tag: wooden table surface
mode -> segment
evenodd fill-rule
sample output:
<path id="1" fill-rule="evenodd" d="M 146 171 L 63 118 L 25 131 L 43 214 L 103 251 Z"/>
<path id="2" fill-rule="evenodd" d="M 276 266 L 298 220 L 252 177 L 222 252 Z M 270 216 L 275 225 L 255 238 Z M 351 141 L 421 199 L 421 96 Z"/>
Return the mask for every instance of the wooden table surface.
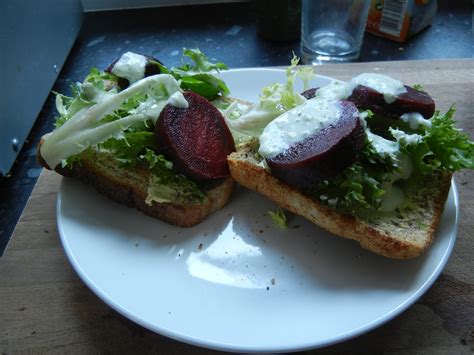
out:
<path id="1" fill-rule="evenodd" d="M 215 352 L 178 342 L 161 336 L 139 326 L 120 315 L 104 303 L 85 286 L 72 269 L 61 246 L 56 225 L 56 198 L 62 177 L 44 170 L 23 213 L 4 256 L 0 260 L 0 353 L 35 352 L 109 352 L 132 353 L 149 352 L 180 353 L 213 353 Z M 456 244 L 452 255 L 444 271 L 435 283 L 419 301 L 398 317 L 375 330 L 349 341 L 311 352 L 335 352 L 440 353 L 473 353 L 474 346 L 474 183 L 472 170 L 456 173 L 455 177 L 460 197 L 460 220 Z M 437 60 L 432 61 L 381 62 L 332 65 L 317 67 L 317 73 L 345 80 L 361 72 L 376 72 L 390 75 L 410 84 L 420 83 L 434 97 L 438 109 L 445 111 L 452 103 L 456 103 L 458 124 L 474 138 L 473 96 L 474 86 L 474 60 Z"/>

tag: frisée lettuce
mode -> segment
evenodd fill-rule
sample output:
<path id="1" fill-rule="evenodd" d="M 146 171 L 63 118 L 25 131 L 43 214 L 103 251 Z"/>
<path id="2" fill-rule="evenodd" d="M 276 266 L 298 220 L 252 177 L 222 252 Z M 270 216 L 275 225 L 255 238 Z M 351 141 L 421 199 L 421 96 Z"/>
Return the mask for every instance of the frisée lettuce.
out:
<path id="1" fill-rule="evenodd" d="M 307 192 L 318 198 L 323 202 L 336 208 L 353 213 L 360 209 L 371 209 L 385 211 L 384 203 L 394 186 L 408 179 L 415 181 L 437 173 L 452 173 L 464 168 L 474 169 L 474 144 L 467 135 L 455 127 L 453 117 L 455 110 L 452 106 L 444 115 L 437 111 L 430 120 L 431 125 L 420 125 L 417 130 L 402 130 L 398 128 L 389 127 L 388 131 L 392 138 L 388 140 L 396 148 L 393 155 L 388 155 L 379 149 L 368 139 L 357 161 L 346 169 L 333 180 L 328 180 L 314 184 Z"/>
<path id="2" fill-rule="evenodd" d="M 202 93 L 208 92 L 207 97 L 228 94 L 228 89 L 224 82 L 215 75 L 220 70 L 227 67 L 221 63 L 211 63 L 203 53 L 198 50 L 185 50 L 185 55 L 194 61 L 196 65 L 184 64 L 182 67 L 170 70 L 157 62 L 152 62 L 160 66 L 162 74 L 146 77 L 121 90 L 116 75 L 93 68 L 82 83 L 75 83 L 72 87 L 72 96 L 67 96 L 56 92 L 56 105 L 58 116 L 55 123 L 56 129 L 45 137 L 41 148 L 41 156 L 52 169 L 58 165 L 71 168 L 96 152 L 107 153 L 125 169 L 144 168 L 150 171 L 149 189 L 146 203 L 161 202 L 176 202 L 203 201 L 204 194 L 196 183 L 185 176 L 174 172 L 172 163 L 156 152 L 154 125 L 166 103 L 183 108 L 188 104 L 181 92 L 186 88 Z M 187 85 L 194 80 L 195 85 Z"/>
<path id="3" fill-rule="evenodd" d="M 388 120 L 367 110 L 359 112 L 359 118 L 365 130 L 366 136 L 365 144 L 356 161 L 332 179 L 316 182 L 304 191 L 309 195 L 334 208 L 351 213 L 356 213 L 361 210 L 375 210 L 385 212 L 393 211 L 404 199 L 404 188 L 411 183 L 432 175 L 451 173 L 464 168 L 474 169 L 474 144 L 468 136 L 455 127 L 453 117 L 455 110 L 453 106 L 445 113 L 436 112 L 431 119 L 426 119 L 417 113 L 407 113 L 398 120 Z M 269 123 L 283 113 L 305 102 L 305 98 L 294 91 L 293 85 L 296 76 L 311 80 L 311 74 L 295 68 L 298 62 L 295 57 L 287 71 L 287 84 L 276 83 L 263 88 L 259 103 L 246 112 L 236 116 L 231 106 L 224 111 L 229 126 L 233 129 L 251 136 L 258 137 Z M 335 100 L 336 98 L 315 97 L 319 100 Z M 309 87 L 306 82 L 305 90 Z"/>
<path id="4" fill-rule="evenodd" d="M 219 95 L 226 96 L 229 94 L 229 90 L 225 82 L 216 75 L 222 70 L 225 70 L 229 68 L 222 62 L 212 63 L 207 57 L 207 56 L 198 49 L 185 49 L 183 51 L 183 58 L 190 58 L 195 64 L 184 63 L 180 66 L 169 69 L 158 62 L 153 62 L 160 67 L 161 73 L 166 73 L 172 75 L 175 79 L 180 81 L 181 88 L 185 90 L 190 90 L 203 96 L 210 100 L 216 99 Z"/>
<path id="5" fill-rule="evenodd" d="M 263 88 L 258 103 L 252 106 L 246 111 L 236 115 L 237 104 L 232 105 L 222 112 L 230 129 L 249 136 L 258 137 L 266 126 L 270 122 L 283 113 L 307 101 L 303 96 L 294 90 L 294 82 L 297 77 L 302 79 L 305 86 L 309 86 L 309 82 L 314 76 L 313 69 L 308 67 L 299 69 L 296 69 L 300 59 L 294 55 L 291 60 L 291 64 L 286 70 L 286 74 L 287 80 L 285 84 L 279 83 L 272 84 Z"/>

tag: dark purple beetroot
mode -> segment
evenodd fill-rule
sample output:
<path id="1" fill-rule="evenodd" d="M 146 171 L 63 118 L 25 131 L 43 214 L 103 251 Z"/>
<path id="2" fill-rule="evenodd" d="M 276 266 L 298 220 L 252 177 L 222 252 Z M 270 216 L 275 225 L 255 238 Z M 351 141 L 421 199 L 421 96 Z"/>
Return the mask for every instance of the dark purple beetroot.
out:
<path id="1" fill-rule="evenodd" d="M 175 107 L 169 104 L 165 106 L 160 115 L 155 128 L 155 133 L 158 149 L 166 158 L 172 161 L 174 170 L 196 180 L 211 180 L 228 176 L 229 172 L 226 159 L 229 154 L 235 150 L 234 141 L 221 113 L 203 97 L 193 92 L 187 91 L 184 95 L 190 106 L 185 109 Z"/>
<path id="2" fill-rule="evenodd" d="M 142 55 L 147 58 L 147 63 L 145 67 L 145 77 L 147 77 L 153 75 L 160 74 L 161 72 L 159 67 L 155 64 L 152 62 L 157 62 L 163 65 L 159 60 L 151 56 L 146 55 Z M 125 78 L 118 77 L 117 85 L 118 83 L 118 85 L 122 90 L 126 88 L 130 85 L 129 80 Z M 105 71 L 112 74 L 112 70 L 114 66 L 120 58 L 117 58 L 107 67 Z"/>
<path id="3" fill-rule="evenodd" d="M 354 162 L 365 143 L 366 136 L 363 128 L 360 123 L 357 107 L 352 102 L 342 101 L 343 109 L 342 115 L 334 123 L 322 130 L 293 145 L 289 149 L 273 158 L 266 160 L 273 175 L 289 184 L 302 188 L 308 187 L 313 183 L 333 178 Z"/>
<path id="4" fill-rule="evenodd" d="M 315 97 L 316 93 L 319 88 L 313 88 L 306 90 L 301 93 L 301 95 L 307 99 L 307 100 L 311 99 Z"/>
<path id="5" fill-rule="evenodd" d="M 375 113 L 381 114 L 393 118 L 398 118 L 405 113 L 414 112 L 419 112 L 424 118 L 428 119 L 432 117 L 434 113 L 435 107 L 434 101 L 427 93 L 416 90 L 411 87 L 405 86 L 408 92 L 398 95 L 393 103 L 389 104 L 386 103 L 382 94 L 366 86 L 359 85 L 353 90 L 352 94 L 347 100 L 354 102 L 358 108 L 369 109 Z"/>

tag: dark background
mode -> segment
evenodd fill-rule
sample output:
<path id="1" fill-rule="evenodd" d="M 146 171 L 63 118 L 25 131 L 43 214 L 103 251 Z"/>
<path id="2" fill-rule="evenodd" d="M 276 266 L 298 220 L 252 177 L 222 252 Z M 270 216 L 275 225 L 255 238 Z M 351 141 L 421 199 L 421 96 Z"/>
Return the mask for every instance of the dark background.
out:
<path id="1" fill-rule="evenodd" d="M 252 2 L 243 3 L 161 8 L 121 11 L 86 13 L 81 31 L 66 61 L 52 90 L 68 94 L 70 84 L 83 79 L 92 67 L 103 69 L 124 52 L 129 51 L 152 55 L 168 66 L 180 65 L 182 47 L 198 47 L 211 58 L 216 58 L 225 63 L 231 68 L 244 67 L 283 66 L 288 64 L 293 52 L 299 53 L 299 41 L 279 42 L 265 40 L 257 35 L 255 6 Z M 470 0 L 440 0 L 437 14 L 431 26 L 405 43 L 398 43 L 366 33 L 359 62 L 402 60 L 452 58 L 472 58 L 474 42 L 472 36 L 472 6 Z M 40 114 L 10 173 L 0 180 L 0 256 L 4 250 L 21 213 L 41 172 L 41 166 L 36 162 L 35 155 L 36 146 L 43 134 L 52 130 L 55 115 L 54 98 L 51 94 L 46 101 Z"/>

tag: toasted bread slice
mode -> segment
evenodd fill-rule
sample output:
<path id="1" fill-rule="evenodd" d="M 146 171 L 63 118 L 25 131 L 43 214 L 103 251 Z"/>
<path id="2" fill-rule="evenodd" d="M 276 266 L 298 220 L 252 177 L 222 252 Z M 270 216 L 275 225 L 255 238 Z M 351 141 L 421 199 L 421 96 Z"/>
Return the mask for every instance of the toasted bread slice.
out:
<path id="1" fill-rule="evenodd" d="M 255 190 L 264 195 L 282 207 L 296 214 L 300 215 L 337 236 L 355 240 L 364 248 L 376 253 L 390 258 L 403 259 L 417 256 L 427 249 L 432 242 L 438 225 L 450 187 L 451 174 L 433 176 L 411 190 L 410 194 L 411 198 L 409 204 L 393 213 L 371 213 L 366 216 L 356 217 L 342 213 L 321 203 L 316 199 L 304 194 L 299 190 L 277 179 L 261 165 L 259 160 L 256 156 L 257 143 L 254 141 L 240 147 L 227 158 L 232 177 L 243 186 Z"/>
<path id="2" fill-rule="evenodd" d="M 205 195 L 203 201 L 193 201 L 162 203 L 154 202 L 150 205 L 145 202 L 148 192 L 150 177 L 149 170 L 142 168 L 130 168 L 124 169 L 113 156 L 105 152 L 94 151 L 91 155 L 83 158 L 80 163 L 71 168 L 58 166 L 53 169 L 63 176 L 76 178 L 92 186 L 101 193 L 116 201 L 129 207 L 135 208 L 146 214 L 168 223 L 181 227 L 190 227 L 201 222 L 210 214 L 224 207 L 230 198 L 234 189 L 234 180 L 230 176 L 199 185 Z M 245 106 L 250 106 L 251 103 L 226 96 L 215 101 L 228 104 L 236 101 Z M 41 146 L 45 140 L 42 139 L 37 148 L 37 159 L 44 168 L 52 170 L 41 156 Z"/>
<path id="3" fill-rule="evenodd" d="M 58 165 L 54 170 L 64 176 L 76 178 L 92 186 L 101 193 L 116 201 L 129 207 L 133 207 L 146 214 L 171 224 L 181 227 L 190 227 L 199 223 L 211 213 L 222 208 L 228 201 L 234 189 L 234 182 L 232 178 L 228 177 L 217 180 L 202 187 L 205 196 L 202 201 L 163 203 L 154 202 L 150 205 L 145 202 L 149 185 L 150 177 L 149 170 L 142 168 L 125 169 L 120 166 L 118 161 L 109 154 L 104 152 L 93 152 L 71 168 Z M 37 149 L 37 159 L 46 168 L 51 169 L 40 155 L 40 149 L 43 139 Z"/>

